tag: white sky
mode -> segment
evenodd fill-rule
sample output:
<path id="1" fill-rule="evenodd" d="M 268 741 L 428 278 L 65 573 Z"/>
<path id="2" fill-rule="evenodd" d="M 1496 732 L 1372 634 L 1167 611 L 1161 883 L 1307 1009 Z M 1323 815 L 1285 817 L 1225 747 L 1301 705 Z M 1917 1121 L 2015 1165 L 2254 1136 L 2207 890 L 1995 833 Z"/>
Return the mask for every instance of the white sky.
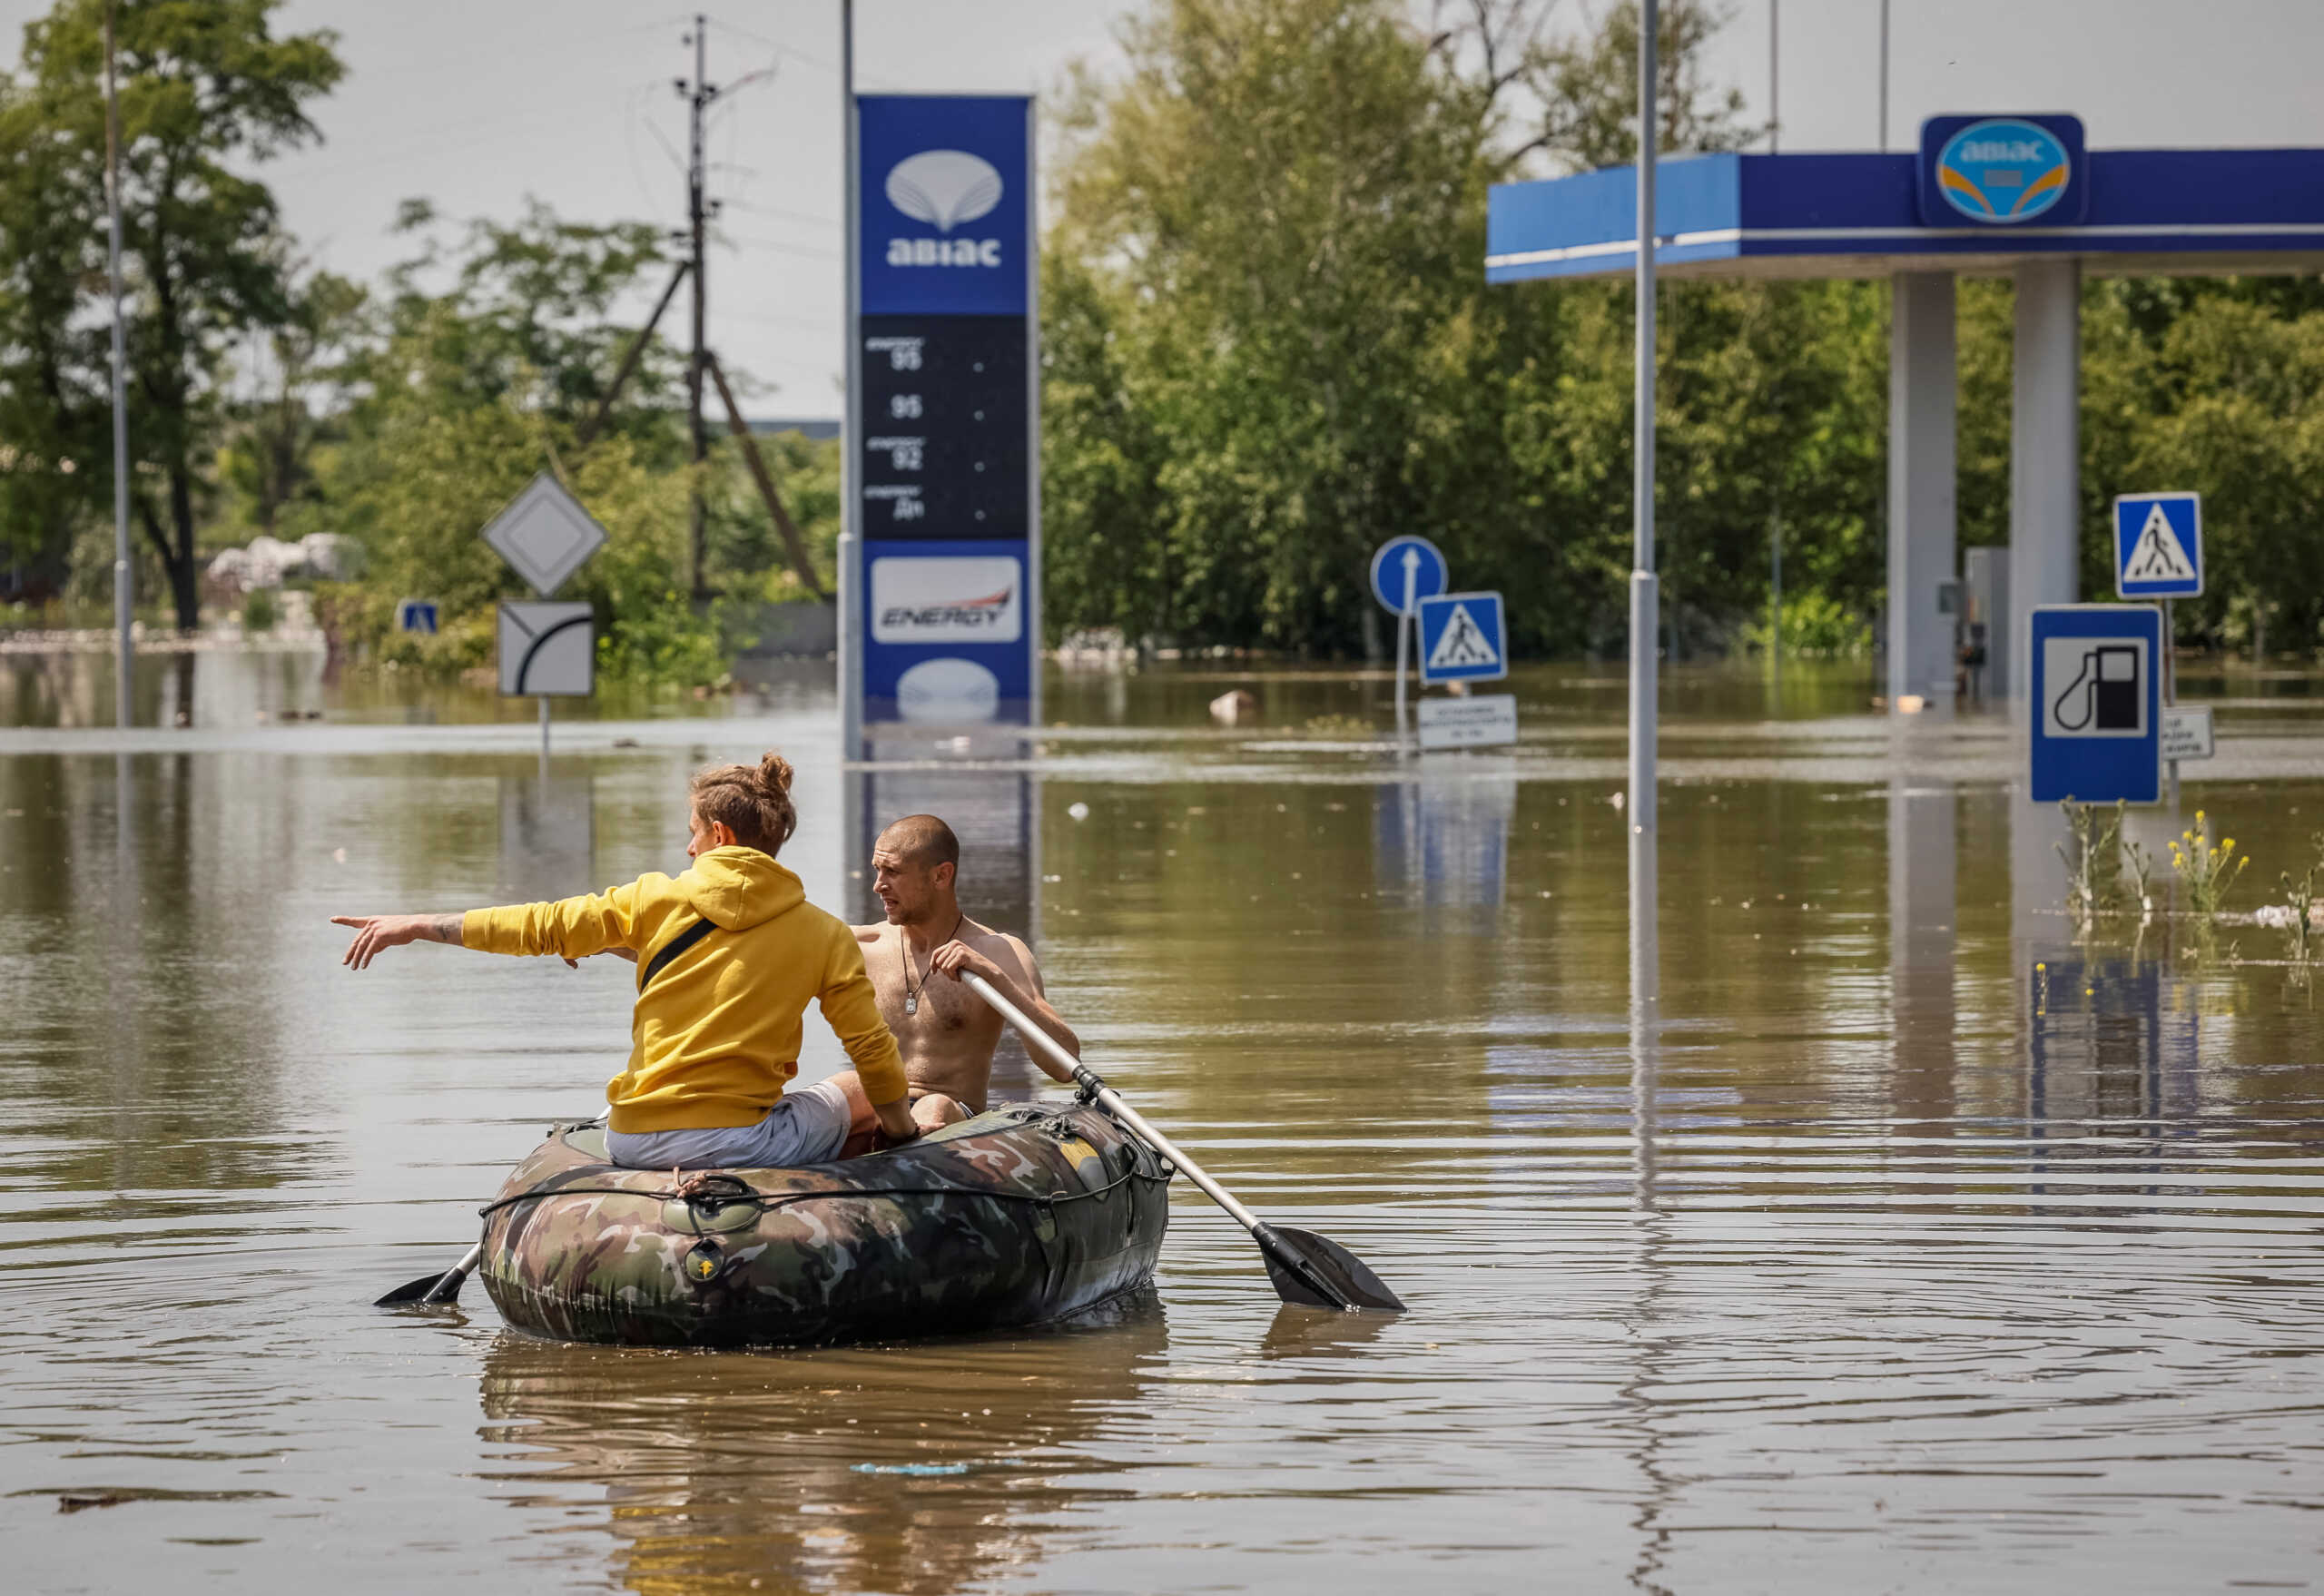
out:
<path id="1" fill-rule="evenodd" d="M 529 193 L 572 219 L 683 219 L 684 114 L 671 81 L 690 70 L 686 12 L 629 0 L 287 0 L 279 27 L 337 29 L 350 76 L 317 113 L 329 143 L 267 169 L 290 226 L 333 271 L 369 279 L 403 251 L 385 232 L 399 200 L 427 196 L 448 216 L 513 216 Z M 1923 116 L 1952 111 L 2073 111 L 2084 118 L 2092 145 L 2324 144 L 2324 100 L 2313 80 L 2324 50 L 2323 0 L 1892 0 L 1890 147 L 1910 148 Z M 708 0 L 713 83 L 773 64 L 773 81 L 742 88 L 713 123 L 713 192 L 725 197 L 728 247 L 712 252 L 711 340 L 731 367 L 773 386 L 745 404 L 754 414 L 837 415 L 841 310 L 838 0 Z M 1135 8 L 1114 0 L 858 0 L 858 77 L 863 90 L 1038 93 L 1054 86 L 1072 59 L 1116 62 L 1114 23 Z M 1785 150 L 1876 147 L 1879 0 L 1774 0 L 1780 5 Z M 1713 65 L 1763 113 L 1767 101 L 1769 0 L 1738 0 Z M 47 9 L 34 0 L 0 0 L 9 58 L 25 19 Z M 1604 0 L 1561 0 L 1570 20 Z"/>

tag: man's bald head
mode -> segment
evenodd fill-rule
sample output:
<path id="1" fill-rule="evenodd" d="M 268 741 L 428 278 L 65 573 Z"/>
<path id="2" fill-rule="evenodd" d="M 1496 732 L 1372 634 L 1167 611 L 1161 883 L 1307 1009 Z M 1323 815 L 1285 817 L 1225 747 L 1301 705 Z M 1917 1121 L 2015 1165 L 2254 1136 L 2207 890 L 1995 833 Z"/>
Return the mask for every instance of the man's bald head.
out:
<path id="1" fill-rule="evenodd" d="M 923 869 L 931 869 L 939 864 L 950 864 L 957 870 L 960 852 L 957 837 L 950 826 L 938 816 L 921 813 L 900 818 L 882 831 L 876 845 L 878 849 L 896 854 Z"/>
<path id="2" fill-rule="evenodd" d="M 953 889 L 960 851 L 955 834 L 942 820 L 929 814 L 913 814 L 894 822 L 881 832 L 872 856 L 873 891 L 882 902 L 888 921 L 901 925 L 916 925 L 932 921 L 940 922 L 939 929 L 954 925 L 960 916 Z"/>

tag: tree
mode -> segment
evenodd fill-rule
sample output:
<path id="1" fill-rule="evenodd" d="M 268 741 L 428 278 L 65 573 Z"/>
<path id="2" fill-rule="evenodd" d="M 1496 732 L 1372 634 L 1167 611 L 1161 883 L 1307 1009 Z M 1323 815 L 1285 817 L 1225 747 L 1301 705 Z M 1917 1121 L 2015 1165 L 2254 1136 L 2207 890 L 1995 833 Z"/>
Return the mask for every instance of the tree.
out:
<path id="1" fill-rule="evenodd" d="M 1128 73 L 1116 84 L 1083 81 L 1068 109 L 1059 212 L 1045 262 L 1047 612 L 1055 629 L 1117 624 L 1140 635 L 1345 653 L 1364 640 L 1364 556 L 1389 534 L 1423 528 L 1463 570 L 1493 573 L 1511 598 L 1514 635 L 1527 647 L 1581 645 L 1622 625 L 1630 474 L 1628 290 L 1599 284 L 1488 289 L 1481 278 L 1488 185 L 1540 151 L 1575 160 L 1626 157 L 1611 62 L 1635 38 L 1636 9 L 1618 7 L 1583 41 L 1548 37 L 1546 5 L 1516 0 L 1442 6 L 1424 32 L 1393 0 L 1160 0 L 1126 32 Z M 1665 525 L 1691 564 L 1672 576 L 1672 595 L 1731 607 L 1737 542 L 1764 547 L 1773 425 L 1844 427 L 1863 384 L 1853 339 L 1872 331 L 1862 314 L 1843 314 L 1832 337 L 1819 320 L 1847 300 L 1741 289 L 1694 298 L 1670 318 Z M 1735 102 L 1703 88 L 1698 57 L 1716 17 L 1681 0 L 1668 16 L 1665 138 L 1723 146 L 1741 138 Z M 1820 347 L 1822 366 L 1792 381 L 1790 342 Z M 1860 535 L 1869 488 L 1830 509 Z"/>
<path id="2" fill-rule="evenodd" d="M 306 109 L 343 74 L 328 30 L 276 39 L 270 23 L 281 0 L 118 0 L 116 31 L 123 147 L 121 160 L 134 513 L 166 572 L 181 628 L 198 624 L 197 518 L 203 468 L 225 419 L 216 380 L 220 359 L 251 330 L 284 327 L 293 314 L 272 194 L 246 171 L 281 151 L 320 138 Z M 107 390 L 103 332 L 74 317 L 105 306 L 103 0 L 61 0 L 48 15 L 26 25 L 23 64 L 0 103 L 0 182 L 12 207 L 0 253 L 0 281 L 6 281 L 9 402 L 45 410 L 34 438 L 84 440 L 75 461 L 109 465 L 101 398 Z M 110 502 L 108 472 L 97 468 L 72 472 L 86 503 Z"/>

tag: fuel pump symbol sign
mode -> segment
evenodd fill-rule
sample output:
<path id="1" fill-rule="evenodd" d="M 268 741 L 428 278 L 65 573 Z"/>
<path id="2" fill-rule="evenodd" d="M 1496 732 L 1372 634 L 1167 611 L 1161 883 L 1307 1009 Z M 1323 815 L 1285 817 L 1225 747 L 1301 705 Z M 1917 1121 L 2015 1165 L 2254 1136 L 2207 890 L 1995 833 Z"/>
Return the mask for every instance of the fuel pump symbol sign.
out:
<path id="1" fill-rule="evenodd" d="M 2032 622 L 2033 707 L 2030 722 L 2032 795 L 2037 802 L 2157 802 L 2161 791 L 2160 703 L 2161 620 L 2159 611 L 2148 606 L 2059 606 L 2036 608 Z"/>
<path id="2" fill-rule="evenodd" d="M 2144 638 L 2048 637 L 2043 645 L 2047 732 L 2052 737 L 2135 737 L 2146 734 L 2144 683 L 2149 670 Z"/>

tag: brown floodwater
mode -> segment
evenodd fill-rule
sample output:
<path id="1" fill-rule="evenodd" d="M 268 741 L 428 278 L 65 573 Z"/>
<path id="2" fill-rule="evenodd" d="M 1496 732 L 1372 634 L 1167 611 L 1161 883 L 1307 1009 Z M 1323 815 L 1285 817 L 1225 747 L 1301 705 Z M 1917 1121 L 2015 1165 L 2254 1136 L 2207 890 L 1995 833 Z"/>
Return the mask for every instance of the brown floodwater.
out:
<path id="1" fill-rule="evenodd" d="M 524 712 L 448 691 L 329 685 L 312 655 L 206 655 L 140 682 L 149 719 L 184 697 L 192 726 L 113 734 L 101 661 L 0 657 L 0 1587 L 31 1591 L 1234 1591 L 1463 1590 L 2162 1591 L 2324 1586 L 2324 1015 L 2282 930 L 2233 915 L 2211 931 L 2170 915 L 2078 945 L 2063 915 L 2058 817 L 2012 796 L 2017 743 L 1998 716 L 1892 724 L 1870 714 L 1861 670 L 1669 671 L 1655 1003 L 1630 1000 L 1620 673 L 1571 667 L 1521 675 L 1519 748 L 1399 762 L 1373 745 L 1385 677 L 1325 670 L 1052 675 L 1050 720 L 1033 755 L 931 743 L 844 781 L 822 673 L 795 670 L 734 699 L 635 701 L 559 724 L 546 772 Z M 963 900 L 1037 941 L 1053 997 L 1112 1082 L 1262 1214 L 1323 1231 L 1364 1256 L 1412 1307 L 1394 1320 L 1280 1306 L 1244 1237 L 1181 1181 L 1155 1290 L 1077 1325 L 904 1345 L 710 1355 L 556 1345 L 507 1332 L 478 1286 L 449 1315 L 375 1311 L 373 1296 L 461 1253 L 482 1202 L 551 1121 L 591 1113 L 625 1045 L 629 971 L 409 947 L 350 974 L 332 912 L 435 910 L 579 891 L 683 862 L 679 794 L 691 767 L 774 745 L 801 764 L 802 831 L 783 855 L 827 906 L 860 906 L 849 837 L 866 818 L 935 804 L 964 832 Z M 2301 681 L 2223 675 L 2188 684 L 2220 707 L 2221 754 L 2186 789 L 2256 862 L 2228 909 L 2279 903 L 2324 830 L 2324 702 Z M 1204 704 L 1238 684 L 1260 696 L 1256 725 L 1213 727 Z M 812 1028 L 803 1076 L 837 1067 L 836 1043 Z M 2170 818 L 2140 815 L 2132 832 L 2160 854 Z"/>

